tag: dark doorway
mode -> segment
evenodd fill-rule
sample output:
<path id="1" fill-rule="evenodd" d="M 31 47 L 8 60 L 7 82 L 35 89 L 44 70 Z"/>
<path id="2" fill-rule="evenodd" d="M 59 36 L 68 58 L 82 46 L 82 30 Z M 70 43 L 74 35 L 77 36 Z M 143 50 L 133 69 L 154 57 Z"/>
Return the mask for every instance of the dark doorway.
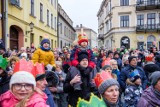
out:
<path id="1" fill-rule="evenodd" d="M 17 51 L 19 46 L 18 41 L 19 41 L 18 34 L 18 30 L 13 26 L 11 26 L 10 29 L 10 48 L 11 50 L 16 49 Z"/>
<path id="2" fill-rule="evenodd" d="M 121 40 L 120 44 L 121 42 L 121 47 L 124 46 L 125 46 L 125 48 L 129 49 L 130 47 L 130 39 L 129 38 L 125 36 L 126 37 L 122 37 Z"/>

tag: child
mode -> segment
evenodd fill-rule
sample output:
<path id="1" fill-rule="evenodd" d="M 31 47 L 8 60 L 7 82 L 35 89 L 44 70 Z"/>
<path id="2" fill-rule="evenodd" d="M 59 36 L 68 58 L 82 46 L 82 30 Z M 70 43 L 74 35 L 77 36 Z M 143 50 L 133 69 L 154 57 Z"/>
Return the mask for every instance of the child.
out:
<path id="1" fill-rule="evenodd" d="M 131 72 L 129 76 L 130 81 L 134 83 L 134 85 L 128 85 L 125 90 L 125 94 L 124 92 L 125 95 L 124 98 L 126 106 L 127 107 L 136 107 L 141 96 L 143 90 L 141 84 L 141 78 L 139 72 L 136 70 L 135 70 Z"/>
<path id="2" fill-rule="evenodd" d="M 34 63 L 38 62 L 39 63 L 44 63 L 44 66 L 47 66 L 48 64 L 52 65 L 53 69 L 54 72 L 55 68 L 55 61 L 53 52 L 51 51 L 50 44 L 50 40 L 48 39 L 44 39 L 42 40 L 40 45 L 41 45 L 39 49 L 36 50 L 33 54 L 32 59 Z"/>
<path id="3" fill-rule="evenodd" d="M 90 80 L 90 85 L 91 87 L 95 87 L 95 86 L 92 81 L 91 73 L 95 66 L 96 66 L 95 63 L 95 59 L 93 53 L 93 51 L 89 48 L 88 44 L 88 40 L 86 35 L 84 34 L 79 34 L 78 39 L 78 46 L 75 46 L 73 50 L 71 51 L 71 55 L 70 57 L 71 61 L 71 65 L 77 67 L 79 67 L 79 63 L 78 58 L 79 53 L 87 53 L 88 55 L 88 66 L 86 70 L 85 71 L 87 74 L 90 73 L 90 78 L 89 76 Z M 76 75 L 71 75 L 74 76 L 70 78 L 73 78 L 78 74 L 74 73 Z M 79 89 L 80 90 L 79 88 L 75 87 L 74 86 L 75 90 Z M 75 84 L 75 85 L 79 87 L 79 86 Z"/>
<path id="4" fill-rule="evenodd" d="M 112 69 L 110 65 L 106 65 L 101 69 L 103 70 L 110 73 L 111 74 L 113 78 L 117 80 L 117 76 L 113 73 L 112 74 Z"/>

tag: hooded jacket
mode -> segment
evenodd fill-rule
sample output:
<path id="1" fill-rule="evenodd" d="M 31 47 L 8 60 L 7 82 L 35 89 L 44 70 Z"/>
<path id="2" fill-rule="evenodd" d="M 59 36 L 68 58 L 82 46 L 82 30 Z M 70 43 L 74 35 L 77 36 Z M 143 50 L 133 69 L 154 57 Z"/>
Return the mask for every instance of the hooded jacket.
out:
<path id="1" fill-rule="evenodd" d="M 155 88 L 154 90 L 153 86 L 151 86 L 145 90 L 141 97 L 137 106 L 138 107 L 159 107 L 160 105 L 160 98 L 158 98 L 154 92 Z"/>

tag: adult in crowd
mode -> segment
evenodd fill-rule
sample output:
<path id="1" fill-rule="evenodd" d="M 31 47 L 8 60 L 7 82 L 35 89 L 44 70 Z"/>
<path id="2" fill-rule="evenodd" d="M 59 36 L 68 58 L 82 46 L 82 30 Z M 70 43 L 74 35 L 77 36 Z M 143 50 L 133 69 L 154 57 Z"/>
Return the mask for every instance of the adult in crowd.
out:
<path id="1" fill-rule="evenodd" d="M 4 58 L 7 57 L 8 57 L 8 53 L 6 53 L 6 51 L 4 43 L 0 38 L 0 56 L 1 54 Z"/>
<path id="2" fill-rule="evenodd" d="M 38 74 L 36 77 L 36 87 L 38 88 L 46 94 L 48 98 L 47 99 L 47 103 L 46 101 L 47 105 L 49 105 L 51 107 L 55 107 L 55 103 L 54 102 L 52 93 L 50 91 L 47 86 L 48 84 L 46 80 L 46 74 L 45 73 L 43 74 Z"/>
<path id="3" fill-rule="evenodd" d="M 47 97 L 41 90 L 37 89 L 36 88 L 36 82 L 34 77 L 31 73 L 24 71 L 21 71 L 14 73 L 12 77 L 11 76 L 10 85 L 10 90 L 0 96 L 0 107 L 49 107 L 46 103 Z"/>
<path id="4" fill-rule="evenodd" d="M 107 107 L 120 107 L 121 105 L 119 101 L 119 84 L 117 80 L 112 78 L 111 74 L 108 72 L 102 71 L 100 75 L 101 75 L 100 77 L 105 77 L 105 80 L 104 78 L 102 79 L 97 79 L 99 78 L 97 75 L 95 78 L 95 82 L 98 88 L 99 93 L 101 94 L 105 102 L 106 106 Z"/>
<path id="5" fill-rule="evenodd" d="M 4 93 L 9 90 L 9 85 L 10 77 L 7 72 L 6 69 L 8 65 L 8 63 L 7 59 L 2 57 L 1 55 L 0 58 L 0 95 Z"/>
<path id="6" fill-rule="evenodd" d="M 160 67 L 153 62 L 155 62 L 154 59 L 154 55 L 152 54 L 145 56 L 145 59 L 146 63 L 144 67 L 145 75 L 146 73 L 147 78 L 149 78 L 150 74 L 156 71 L 160 71 Z"/>
<path id="7" fill-rule="evenodd" d="M 55 61 L 53 52 L 51 51 L 50 44 L 50 40 L 45 38 L 45 39 L 42 40 L 40 46 L 41 47 L 37 49 L 34 53 L 32 57 L 33 62 L 36 63 L 36 62 L 40 63 L 44 63 L 44 66 L 47 66 L 49 64 L 53 66 L 53 70 L 55 71 Z"/>
<path id="8" fill-rule="evenodd" d="M 97 87 L 91 87 L 89 79 L 90 75 L 90 73 L 86 72 L 86 70 L 88 66 L 88 55 L 84 54 L 80 54 L 78 58 L 79 64 L 79 66 L 77 67 L 73 66 L 70 68 L 68 73 L 67 74 L 66 79 L 64 83 L 64 87 L 63 88 L 64 92 L 68 93 L 68 102 L 72 107 L 76 107 L 77 103 L 79 97 L 85 99 L 85 100 L 89 100 L 91 92 L 97 91 L 94 89 Z M 81 89 L 79 90 L 76 89 L 74 88 L 78 86 L 74 86 L 77 84 L 80 86 L 77 88 Z M 74 72 L 77 72 L 77 76 L 76 74 L 74 77 L 72 77 Z"/>
<path id="9" fill-rule="evenodd" d="M 151 86 L 144 91 L 141 97 L 137 106 L 138 107 L 159 107 L 160 105 L 160 71 L 155 71 L 157 72 L 152 73 L 150 77 L 151 85 Z"/>
<path id="10" fill-rule="evenodd" d="M 135 71 L 133 70 L 138 70 L 139 73 L 141 77 L 142 84 L 142 88 L 145 89 L 147 84 L 147 78 L 145 74 L 145 73 L 141 67 L 137 66 L 137 57 L 135 56 L 131 56 L 128 58 L 129 64 L 129 66 L 127 66 L 123 69 L 122 69 L 120 77 L 121 81 L 121 83 L 122 87 L 121 87 L 124 92 L 125 89 L 127 84 L 134 84 L 129 80 L 129 76 L 130 72 Z"/>
<path id="11" fill-rule="evenodd" d="M 118 65 L 118 69 L 121 70 L 122 66 L 122 59 L 121 61 L 120 56 L 118 52 L 116 52 L 118 51 L 114 52 L 113 60 L 114 58 L 116 60 Z"/>

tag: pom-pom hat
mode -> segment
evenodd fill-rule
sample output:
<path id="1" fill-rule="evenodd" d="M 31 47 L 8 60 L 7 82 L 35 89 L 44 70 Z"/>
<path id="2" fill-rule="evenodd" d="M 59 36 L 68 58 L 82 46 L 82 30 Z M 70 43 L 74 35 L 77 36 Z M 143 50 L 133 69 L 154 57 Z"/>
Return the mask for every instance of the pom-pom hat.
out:
<path id="1" fill-rule="evenodd" d="M 87 42 L 88 44 L 88 39 L 86 35 L 87 34 L 79 34 L 78 37 L 78 42 L 79 46 L 82 42 Z"/>

